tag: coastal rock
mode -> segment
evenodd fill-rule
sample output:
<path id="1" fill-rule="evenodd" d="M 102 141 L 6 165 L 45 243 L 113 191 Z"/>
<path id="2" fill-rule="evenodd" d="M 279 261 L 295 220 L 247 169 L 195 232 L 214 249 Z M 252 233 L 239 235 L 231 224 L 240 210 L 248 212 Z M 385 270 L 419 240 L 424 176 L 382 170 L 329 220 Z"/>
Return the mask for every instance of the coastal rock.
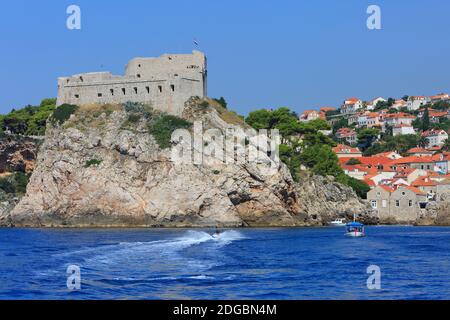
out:
<path id="1" fill-rule="evenodd" d="M 37 156 L 38 142 L 34 139 L 17 136 L 5 136 L 0 139 L 0 174 L 5 173 L 20 171 L 28 173 L 33 171 L 35 162 Z"/>
<path id="2" fill-rule="evenodd" d="M 317 177 L 296 184 L 284 164 L 268 174 L 269 157 L 264 153 L 258 154 L 259 162 L 243 163 L 223 163 L 205 155 L 202 164 L 172 162 L 171 149 L 161 149 L 143 119 L 131 126 L 127 121 L 129 114 L 121 108 L 115 108 L 113 112 L 98 114 L 82 112 L 75 114 L 61 126 L 48 125 L 45 141 L 40 150 L 35 169 L 28 185 L 26 194 L 15 208 L 0 221 L 3 225 L 39 227 L 207 227 L 215 226 L 228 227 L 257 226 L 304 226 L 321 224 L 335 215 L 353 213 L 363 214 L 367 206 L 350 189 Z M 223 133 L 231 124 L 245 127 L 241 120 L 226 110 L 220 109 L 209 100 L 209 106 L 200 107 L 194 99 L 187 103 L 183 117 L 191 122 L 201 120 L 205 129 L 214 128 Z M 193 157 L 203 151 L 194 146 Z M 180 147 L 184 142 L 173 142 Z"/>
<path id="3" fill-rule="evenodd" d="M 378 219 L 373 213 L 369 204 L 365 201 L 357 197 L 353 190 L 349 187 L 336 182 L 332 179 L 320 176 L 314 176 L 305 172 L 300 178 L 301 182 L 296 185 L 296 191 L 299 196 L 298 202 L 301 212 L 307 215 L 310 219 L 318 224 L 327 224 L 331 221 L 337 218 L 344 218 L 348 221 L 352 220 L 354 214 L 359 221 L 368 224 L 374 224 L 378 223 Z"/>

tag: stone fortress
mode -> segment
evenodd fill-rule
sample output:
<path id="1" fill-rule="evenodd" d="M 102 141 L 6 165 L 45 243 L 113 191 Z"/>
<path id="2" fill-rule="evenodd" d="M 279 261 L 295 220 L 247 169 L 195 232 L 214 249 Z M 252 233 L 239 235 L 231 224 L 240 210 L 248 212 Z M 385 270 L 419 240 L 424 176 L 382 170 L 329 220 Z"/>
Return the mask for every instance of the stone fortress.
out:
<path id="1" fill-rule="evenodd" d="M 113 104 L 124 103 L 128 101 L 146 103 L 158 110 L 180 116 L 184 108 L 184 103 L 193 96 L 207 97 L 207 63 L 205 55 L 197 50 L 191 54 L 165 54 L 157 58 L 134 58 L 127 64 L 124 76 L 117 76 L 107 72 L 99 72 L 78 74 L 70 77 L 62 77 L 58 79 L 58 92 L 57 105 L 67 104 L 82 105 L 95 103 L 102 104 Z"/>

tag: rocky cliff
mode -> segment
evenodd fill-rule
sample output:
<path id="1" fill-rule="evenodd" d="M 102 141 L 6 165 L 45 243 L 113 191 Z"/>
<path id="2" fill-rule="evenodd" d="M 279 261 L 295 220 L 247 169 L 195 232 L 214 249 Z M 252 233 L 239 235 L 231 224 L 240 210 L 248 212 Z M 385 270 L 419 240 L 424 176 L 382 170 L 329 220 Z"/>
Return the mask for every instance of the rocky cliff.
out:
<path id="1" fill-rule="evenodd" d="M 79 109 L 62 125 L 48 123 L 45 141 L 40 149 L 36 166 L 27 189 L 27 193 L 10 213 L 4 213 L 0 220 L 1 224 L 10 226 L 57 227 L 65 226 L 74 227 L 196 227 L 219 226 L 230 227 L 253 226 L 297 226 L 318 225 L 341 214 L 350 214 L 354 212 L 368 216 L 367 204 L 359 200 L 352 190 L 322 178 L 305 176 L 305 181 L 298 184 L 294 182 L 286 166 L 282 165 L 274 172 L 267 174 L 267 159 L 254 163 L 226 163 L 206 160 L 203 164 L 175 163 L 171 160 L 171 148 L 163 149 L 151 133 L 151 124 L 159 115 L 153 112 L 138 113 L 127 111 L 121 106 L 87 106 Z M 194 99 L 187 104 L 183 118 L 192 122 L 201 120 L 205 128 L 215 128 L 223 133 L 230 124 L 245 126 L 238 117 L 210 101 L 199 101 Z M 194 155 L 200 151 L 194 148 Z"/>
<path id="2" fill-rule="evenodd" d="M 17 136 L 5 136 L 0 139 L 0 174 L 1 174 L 19 171 L 28 173 L 33 171 L 37 155 L 38 140 Z"/>

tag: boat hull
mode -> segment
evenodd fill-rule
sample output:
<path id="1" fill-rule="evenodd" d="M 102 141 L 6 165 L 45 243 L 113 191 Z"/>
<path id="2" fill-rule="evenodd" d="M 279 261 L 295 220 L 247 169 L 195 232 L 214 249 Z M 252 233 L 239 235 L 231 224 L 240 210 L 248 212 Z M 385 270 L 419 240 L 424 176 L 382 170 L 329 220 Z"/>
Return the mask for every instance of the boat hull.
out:
<path id="1" fill-rule="evenodd" d="M 334 222 L 330 223 L 330 226 L 335 227 L 344 227 L 347 225 L 344 223 L 332 223 Z"/>
<path id="2" fill-rule="evenodd" d="M 363 232 L 355 231 L 351 231 L 353 232 L 347 232 L 345 235 L 348 237 L 365 237 L 365 233 Z"/>

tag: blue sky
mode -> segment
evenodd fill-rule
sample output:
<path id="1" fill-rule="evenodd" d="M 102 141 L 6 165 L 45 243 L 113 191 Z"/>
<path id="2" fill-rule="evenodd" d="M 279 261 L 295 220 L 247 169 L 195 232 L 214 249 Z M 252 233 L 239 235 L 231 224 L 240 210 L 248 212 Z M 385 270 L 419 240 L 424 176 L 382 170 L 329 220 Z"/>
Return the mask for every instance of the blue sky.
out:
<path id="1" fill-rule="evenodd" d="M 0 53 L 0 113 L 29 104 L 37 104 L 43 98 L 56 96 L 56 77 L 91 71 L 109 71 L 121 75 L 128 60 L 136 56 L 158 56 L 164 53 L 185 53 L 194 50 L 193 37 L 200 41 L 200 49 L 207 54 L 209 66 L 209 95 L 213 97 L 225 96 L 231 108 L 243 114 L 258 108 L 288 106 L 297 111 L 322 106 L 338 106 L 346 97 L 353 96 L 369 99 L 379 96 L 427 95 L 450 91 L 450 0 L 371 0 L 316 0 L 312 1 L 234 0 L 138 0 L 118 1 L 96 0 L 47 0 L 33 1 L 16 0 L 2 2 L 0 10 L 0 27 L 2 46 Z M 80 5 L 82 14 L 82 30 L 71 30 L 66 29 L 66 7 L 71 4 Z M 380 5 L 382 12 L 382 30 L 369 30 L 366 26 L 366 10 L 369 4 Z"/>

